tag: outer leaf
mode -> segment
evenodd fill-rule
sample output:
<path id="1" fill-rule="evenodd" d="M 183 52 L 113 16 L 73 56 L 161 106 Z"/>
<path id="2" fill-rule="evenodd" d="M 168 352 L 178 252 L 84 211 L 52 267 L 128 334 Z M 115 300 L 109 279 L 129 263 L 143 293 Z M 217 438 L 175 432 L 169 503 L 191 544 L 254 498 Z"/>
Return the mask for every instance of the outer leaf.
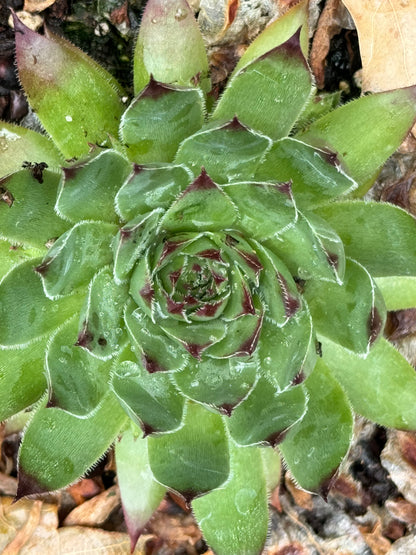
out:
<path id="1" fill-rule="evenodd" d="M 268 511 L 266 482 L 260 449 L 252 447 L 244 448 L 238 447 L 230 443 L 231 469 L 230 478 L 223 487 L 191 502 L 193 511 L 206 540 L 215 552 L 224 555 L 257 555 L 262 552 L 268 529 Z"/>
<path id="2" fill-rule="evenodd" d="M 129 159 L 137 163 L 156 162 L 171 162 L 181 141 L 202 127 L 204 117 L 202 93 L 198 89 L 184 88 L 165 85 L 152 79 L 145 89 L 135 98 L 123 115 L 120 131 L 122 139 L 126 146 Z"/>
<path id="3" fill-rule="evenodd" d="M 386 316 L 385 306 L 373 280 L 366 270 L 360 265 L 354 261 L 347 259 L 346 273 L 343 285 L 312 280 L 305 285 L 305 296 L 311 312 L 315 329 L 318 334 L 337 342 L 345 347 L 358 353 L 367 354 L 371 345 L 383 330 Z"/>
<path id="4" fill-rule="evenodd" d="M 56 207 L 58 213 L 72 222 L 77 222 L 84 219 L 112 222 L 117 222 L 118 218 L 114 211 L 114 199 L 117 192 L 123 182 L 127 177 L 131 169 L 130 164 L 119 154 L 112 150 L 105 150 L 90 161 L 66 168 L 61 181 Z"/>
<path id="5" fill-rule="evenodd" d="M 322 347 L 323 359 L 342 386 L 356 412 L 384 426 L 411 430 L 416 428 L 416 406 L 414 401 L 416 397 L 416 375 L 414 369 L 389 342 L 382 338 L 372 347 L 367 357 L 363 358 L 326 339 L 322 339 Z"/>
<path id="6" fill-rule="evenodd" d="M 29 494 L 55 490 L 66 486 L 78 479 L 103 455 L 127 420 L 126 416 L 112 392 L 109 392 L 103 399 L 94 411 L 85 417 L 79 417 L 57 408 L 46 408 L 42 406 L 37 410 L 25 432 L 19 453 L 19 479 L 17 495 L 18 499 Z"/>
<path id="7" fill-rule="evenodd" d="M 86 349 L 94 356 L 102 360 L 106 360 L 119 352 L 125 340 L 125 333 L 121 326 L 124 306 L 128 297 L 128 285 L 119 285 L 115 282 L 109 269 L 104 268 L 96 274 L 90 283 L 87 297 L 79 319 L 79 332 L 77 345 Z"/>
<path id="8" fill-rule="evenodd" d="M 388 311 L 399 310 L 416 307 L 416 277 L 412 276 L 396 276 L 392 277 L 381 277 L 375 279 L 376 284 L 382 295 Z"/>
<path id="9" fill-rule="evenodd" d="M 182 191 L 188 186 L 192 179 L 192 174 L 186 167 L 182 166 L 169 165 L 163 166 L 159 165 L 149 166 L 134 165 L 132 173 L 116 195 L 116 210 L 124 220 L 128 221 L 134 218 L 139 214 L 144 214 L 158 208 L 162 208 L 167 209 Z"/>
<path id="10" fill-rule="evenodd" d="M 358 183 L 359 187 L 355 192 L 355 196 L 362 196 L 371 186 L 380 167 L 401 143 L 412 125 L 416 115 L 416 87 L 411 87 L 403 89 L 364 96 L 337 109 L 313 123 L 307 131 L 298 135 L 301 140 L 320 148 L 327 148 L 336 153 L 347 173 Z M 363 140 L 356 139 L 361 136 Z"/>
<path id="11" fill-rule="evenodd" d="M 175 432 L 158 437 L 148 437 L 149 459 L 152 471 L 156 479 L 163 484 L 181 493 L 188 501 L 221 485 L 229 476 L 229 457 L 228 440 L 222 419 L 219 415 L 211 412 L 200 405 L 188 402 L 187 409 L 182 428 Z"/>
<path id="12" fill-rule="evenodd" d="M 233 412 L 229 421 L 229 429 L 234 440 L 242 445 L 249 445 L 264 442 L 273 446 L 280 442 L 289 428 L 302 418 L 306 411 L 307 399 L 302 386 L 293 387 L 281 392 L 262 376 L 247 398 Z"/>
<path id="13" fill-rule="evenodd" d="M 416 275 L 416 221 L 410 214 L 396 206 L 381 203 L 360 201 L 344 201 L 335 203 L 319 208 L 317 211 L 334 229 L 343 241 L 346 255 L 356 260 L 365 266 L 373 277 L 412 275 Z"/>
<path id="14" fill-rule="evenodd" d="M 309 395 L 308 410 L 302 421 L 291 430 L 279 448 L 283 455 L 285 461 L 296 481 L 305 489 L 320 492 L 325 498 L 331 485 L 331 481 L 342 459 L 348 450 L 353 434 L 353 416 L 346 396 L 342 389 L 323 362 L 319 358 L 315 370 L 305 382 L 305 386 Z"/>
<path id="15" fill-rule="evenodd" d="M 171 381 L 168 373 L 151 373 L 131 361 L 125 361 L 115 366 L 111 381 L 111 386 L 123 407 L 134 422 L 141 426 L 146 435 L 156 432 L 166 432 L 179 427 L 182 419 L 184 400 L 178 393 Z"/>
<path id="16" fill-rule="evenodd" d="M 42 257 L 46 253 L 46 248 L 41 249 L 31 248 L 26 248 L 22 246 L 17 246 L 11 245 L 6 241 L 0 240 L 0 280 L 15 266 L 30 259 Z"/>
<path id="17" fill-rule="evenodd" d="M 0 124 L 0 151 L 2 154 L 0 158 L 0 177 L 21 169 L 23 162 L 28 161 L 34 163 L 44 162 L 51 168 L 57 168 L 61 166 L 64 161 L 64 157 L 59 152 L 51 140 L 45 136 L 23 127 L 10 123 L 2 122 Z"/>
<path id="18" fill-rule="evenodd" d="M 265 153 L 271 147 L 271 140 L 263 135 L 253 132 L 239 122 L 236 117 L 232 121 L 214 128 L 212 126 L 193 135 L 184 141 L 180 146 L 175 159 L 176 163 L 183 163 L 188 165 L 197 176 L 203 166 L 214 182 L 221 184 L 229 182 L 250 180 L 254 176 L 254 172 Z"/>
<path id="19" fill-rule="evenodd" d="M 260 451 L 262 458 L 268 492 L 271 493 L 279 485 L 281 476 L 281 458 L 279 452 L 270 446 L 268 447 L 262 447 L 258 448 Z"/>
<path id="20" fill-rule="evenodd" d="M 0 180 L 0 190 L 8 191 L 12 196 L 12 202 L 10 206 L 5 202 L 0 202 L 0 218 L 1 224 L 0 237 L 14 243 L 21 243 L 28 246 L 43 249 L 48 241 L 54 240 L 68 229 L 69 225 L 54 212 L 54 207 L 59 179 L 59 175 L 47 171 L 43 171 L 43 183 L 39 183 L 31 174 L 29 170 L 23 169 Z"/>
<path id="21" fill-rule="evenodd" d="M 241 122 L 274 139 L 278 139 L 287 135 L 290 131 L 312 91 L 311 75 L 300 47 L 299 32 L 283 44 L 271 50 L 252 62 L 235 74 L 229 83 L 212 116 L 212 120 L 230 120 L 236 115 Z M 253 91 L 261 91 L 261 94 L 253 94 Z"/>
<path id="22" fill-rule="evenodd" d="M 290 181 L 297 205 L 301 208 L 310 209 L 327 201 L 350 192 L 357 187 L 356 183 L 342 172 L 340 166 L 335 163 L 329 151 L 314 148 L 296 139 L 290 138 L 285 138 L 274 143 L 273 147 L 266 156 L 265 161 L 257 168 L 256 179 L 264 181 Z"/>
<path id="23" fill-rule="evenodd" d="M 130 429 L 122 434 L 121 440 L 115 442 L 115 454 L 117 469 L 117 479 L 120 490 L 124 515 L 131 542 L 131 551 L 133 552 L 137 541 L 145 525 L 159 505 L 167 490 L 155 481 L 149 465 L 148 456 L 147 439 L 141 439 Z"/>
<path id="24" fill-rule="evenodd" d="M 40 339 L 24 349 L 0 350 L 0 422 L 28 407 L 37 401 L 45 391 L 47 387 L 44 372 L 44 355 L 46 347 L 46 339 Z"/>
<path id="25" fill-rule="evenodd" d="M 99 222 L 80 222 L 58 239 L 50 249 L 40 265 L 36 267 L 36 271 L 41 275 L 45 292 L 49 298 L 55 298 L 72 293 L 79 286 L 86 285 L 98 269 L 112 261 L 111 241 L 117 229 L 115 225 Z"/>
<path id="26" fill-rule="evenodd" d="M 119 119 L 123 110 L 121 99 L 122 91 L 116 81 L 98 64 L 80 50 L 64 39 L 48 32 L 46 36 L 42 36 L 30 30 L 15 16 L 14 25 L 16 32 L 16 58 L 21 82 L 32 107 L 36 112 L 46 130 L 52 137 L 55 143 L 66 158 L 76 157 L 88 153 L 91 143 L 100 144 L 108 140 L 108 135 L 117 136 Z"/>
<path id="27" fill-rule="evenodd" d="M 204 80 L 208 72 L 208 62 L 203 39 L 191 9 L 185 0 L 149 0 L 144 11 L 134 56 L 134 89 L 136 94 L 142 90 L 148 82 L 151 75 L 158 81 L 183 85 L 196 84 L 200 79 Z"/>
<path id="28" fill-rule="evenodd" d="M 15 347 L 25 345 L 39 338 L 43 337 L 54 330 L 79 310 L 82 300 L 82 296 L 79 292 L 54 302 L 46 298 L 42 286 L 41 280 L 33 270 L 34 265 L 40 262 L 40 259 L 33 259 L 14 267 L 5 277 L 0 284 L 0 345 L 8 347 Z"/>
<path id="29" fill-rule="evenodd" d="M 107 389 L 107 381 L 110 369 L 110 363 L 104 363 L 94 358 L 84 350 L 76 346 L 76 341 L 78 329 L 78 322 L 75 316 L 52 335 L 47 348 L 45 364 L 49 385 L 49 406 L 55 406 L 77 415 L 85 415 L 92 411 L 99 403 Z"/>
<path id="30" fill-rule="evenodd" d="M 308 1 L 302 0 L 266 28 L 249 46 L 240 59 L 234 71 L 238 71 L 244 67 L 250 62 L 260 57 L 278 45 L 283 43 L 292 37 L 297 30 L 302 27 L 301 39 L 300 41 L 303 54 L 307 57 L 308 51 L 308 27 L 307 23 L 308 15 Z"/>

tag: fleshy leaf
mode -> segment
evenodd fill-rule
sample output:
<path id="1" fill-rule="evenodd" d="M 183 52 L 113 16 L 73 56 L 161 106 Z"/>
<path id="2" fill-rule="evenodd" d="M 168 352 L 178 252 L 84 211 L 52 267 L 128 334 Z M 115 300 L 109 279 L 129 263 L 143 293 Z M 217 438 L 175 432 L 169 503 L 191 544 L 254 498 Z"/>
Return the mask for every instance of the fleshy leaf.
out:
<path id="1" fill-rule="evenodd" d="M 310 309 L 317 334 L 334 341 L 355 352 L 365 354 L 383 330 L 386 316 L 386 310 L 381 295 L 378 291 L 372 278 L 365 268 L 353 260 L 347 259 L 345 278 L 343 284 L 330 283 L 316 280 L 311 280 L 305 284 L 304 294 Z"/>
<path id="2" fill-rule="evenodd" d="M 113 256 L 111 246 L 111 241 L 117 230 L 115 225 L 102 222 L 80 222 L 60 237 L 49 250 L 41 264 L 36 267 L 36 271 L 41 275 L 45 292 L 48 297 L 53 298 L 70 294 L 79 286 L 87 285 L 97 270 L 103 266 L 112 262 Z"/>
<path id="3" fill-rule="evenodd" d="M 124 306 L 128 298 L 128 285 L 116 284 L 109 269 L 103 269 L 96 274 L 90 283 L 86 300 L 79 319 L 79 331 L 77 345 L 86 349 L 95 357 L 105 360 L 115 355 L 121 349 L 121 345 L 124 341 L 124 335 L 122 327 L 122 319 Z"/>
<path id="4" fill-rule="evenodd" d="M 145 214 L 155 209 L 160 208 L 167 209 L 183 190 L 188 186 L 192 179 L 192 173 L 184 166 L 169 165 L 163 166 L 142 166 L 134 164 L 132 173 L 116 195 L 116 207 L 117 211 L 124 220 L 128 221 L 134 218 L 139 214 Z"/>
<path id="5" fill-rule="evenodd" d="M 127 417 L 112 392 L 109 392 L 95 409 L 86 416 L 80 417 L 56 408 L 46 408 L 42 405 L 38 408 L 25 432 L 19 453 L 18 487 L 17 498 L 34 493 L 57 490 L 70 484 L 82 476 L 107 450 L 126 421 Z"/>
<path id="6" fill-rule="evenodd" d="M 46 338 L 34 342 L 23 349 L 18 349 L 6 350 L 0 349 L 0 422 L 28 407 L 37 401 L 45 391 L 47 386 L 44 373 L 44 363 L 46 344 Z"/>
<path id="7" fill-rule="evenodd" d="M 375 278 L 375 282 L 382 295 L 388 311 L 393 311 L 416 307 L 416 276 L 394 276 L 392 277 L 385 277 Z"/>
<path id="8" fill-rule="evenodd" d="M 51 332 L 72 316 L 75 312 L 79 311 L 83 297 L 79 292 L 53 302 L 45 297 L 41 281 L 34 271 L 35 263 L 40 263 L 40 259 L 33 259 L 16 266 L 5 276 L 0 285 L 0 344 L 7 347 L 23 346 Z"/>
<path id="9" fill-rule="evenodd" d="M 235 555 L 236 553 L 248 555 L 257 555 L 261 553 L 266 539 L 268 524 L 268 510 L 266 480 L 260 449 L 253 447 L 238 447 L 230 442 L 230 478 L 221 488 L 193 501 L 192 506 L 196 519 L 206 540 L 211 548 L 222 555 Z"/>
<path id="10" fill-rule="evenodd" d="M 24 162 L 39 163 L 43 162 L 47 164 L 49 168 L 59 168 L 64 161 L 64 157 L 62 156 L 49 138 L 34 131 L 14 124 L 0 121 L 0 152 L 2 153 L 0 159 L 0 177 L 19 170 Z"/>
<path id="11" fill-rule="evenodd" d="M 227 359 L 213 359 L 205 356 L 200 362 L 191 360 L 184 370 L 174 375 L 173 379 L 183 394 L 188 397 L 199 402 L 214 405 L 224 413 L 229 415 L 233 409 L 247 394 L 255 383 L 257 363 L 252 357 L 234 357 Z"/>
<path id="12" fill-rule="evenodd" d="M 169 374 L 165 372 L 150 373 L 149 371 L 130 361 L 125 361 L 114 366 L 111 382 L 111 386 L 129 416 L 137 424 L 141 426 L 146 435 L 155 432 L 164 432 L 173 430 L 179 427 L 182 417 L 184 402 L 184 398 L 178 395 L 177 390 L 171 382 Z"/>
<path id="13" fill-rule="evenodd" d="M 331 112 L 313 123 L 307 131 L 298 135 L 301 140 L 319 148 L 326 148 L 333 152 L 343 164 L 347 172 L 359 185 L 353 195 L 360 197 L 370 188 L 380 168 L 391 154 L 399 147 L 413 123 L 416 116 L 416 87 L 407 88 L 364 96 L 345 105 Z"/>
<path id="14" fill-rule="evenodd" d="M 75 345 L 78 332 L 78 322 L 75 316 L 56 331 L 52 336 L 48 344 L 45 363 L 49 386 L 49 398 L 48 405 L 61 408 L 76 415 L 85 415 L 92 411 L 99 403 L 105 392 L 110 369 L 110 362 L 105 363 L 93 358 L 84 350 Z"/>
<path id="15" fill-rule="evenodd" d="M 54 240 L 67 230 L 69 225 L 54 212 L 54 207 L 59 179 L 59 175 L 48 171 L 42 171 L 42 184 L 32 176 L 29 169 L 23 169 L 0 180 L 0 194 L 8 194 L 10 198 L 10 203 L 0 200 L 0 217 L 2 225 L 0 236 L 13 243 L 18 243 L 37 248 L 44 248 L 48 241 Z"/>
<path id="16" fill-rule="evenodd" d="M 357 187 L 356 183 L 343 172 L 335 156 L 327 150 L 320 150 L 293 138 L 285 138 L 276 142 L 266 156 L 264 162 L 258 167 L 255 178 L 262 181 L 291 181 L 293 193 L 297 204 L 300 208 L 312 209 L 315 205 L 320 205 L 339 196 L 349 193 Z"/>
<path id="17" fill-rule="evenodd" d="M 373 421 L 383 426 L 403 429 L 414 430 L 416 426 L 416 406 L 414 400 L 416 396 L 416 374 L 414 369 L 388 341 L 382 338 L 373 346 L 368 355 L 364 358 L 324 338 L 322 342 L 323 359 L 343 388 L 356 412 Z"/>
<path id="18" fill-rule="evenodd" d="M 120 131 L 123 142 L 127 148 L 127 154 L 129 159 L 137 163 L 156 162 L 171 162 L 182 140 L 201 128 L 204 116 L 202 93 L 197 89 L 175 87 L 157 82 L 152 79 L 143 91 L 132 102 L 122 117 Z"/>
<path id="19" fill-rule="evenodd" d="M 150 0 L 146 5 L 143 15 L 134 56 L 134 89 L 136 94 L 142 90 L 152 76 L 158 81 L 183 85 L 197 84 L 200 80 L 204 81 L 208 72 L 208 61 L 203 39 L 192 11 L 185 0 Z"/>
<path id="20" fill-rule="evenodd" d="M 373 277 L 409 275 L 416 275 L 416 221 L 411 215 L 399 207 L 388 204 L 360 201 L 337 202 L 321 207 L 317 211 L 333 228 L 343 241 L 346 255 L 356 260 L 366 267 Z"/>
<path id="21" fill-rule="evenodd" d="M 231 435 L 235 441 L 242 445 L 250 445 L 264 442 L 274 446 L 281 441 L 289 428 L 302 418 L 305 413 L 307 404 L 307 398 L 302 386 L 290 388 L 284 391 L 280 391 L 262 376 L 248 397 L 233 411 L 228 425 Z"/>
<path id="22" fill-rule="evenodd" d="M 225 185 L 223 189 L 237 207 L 240 214 L 240 221 L 238 225 L 242 232 L 248 236 L 262 241 L 279 234 L 293 226 L 297 219 L 297 213 L 289 183 L 279 183 L 275 184 L 251 182 L 252 183 L 240 183 Z"/>
<path id="23" fill-rule="evenodd" d="M 261 446 L 256 449 L 259 449 L 262 457 L 264 470 L 268 492 L 271 493 L 279 485 L 281 476 L 281 458 L 279 452 L 275 449 L 270 446 Z"/>
<path id="24" fill-rule="evenodd" d="M 174 371 L 183 369 L 187 362 L 189 355 L 183 347 L 174 340 L 164 334 L 158 325 L 156 325 L 138 308 L 133 313 L 132 302 L 127 308 L 124 316 L 127 330 L 129 334 L 133 349 L 137 358 L 147 370 L 149 372 Z"/>
<path id="25" fill-rule="evenodd" d="M 258 354 L 261 361 L 261 373 L 280 390 L 284 389 L 294 381 L 298 383 L 303 381 L 310 374 L 316 363 L 315 342 L 315 337 L 310 314 L 305 302 L 303 309 L 296 314 L 282 327 L 278 327 L 266 317 L 262 325 L 258 348 Z"/>
<path id="26" fill-rule="evenodd" d="M 290 471 L 301 487 L 313 491 L 318 491 L 325 499 L 331 486 L 332 479 L 348 449 L 353 435 L 353 418 L 347 398 L 343 390 L 322 361 L 319 358 L 315 369 L 306 381 L 305 386 L 309 396 L 308 409 L 302 421 L 293 427 L 279 448 Z"/>
<path id="27" fill-rule="evenodd" d="M 159 505 L 166 492 L 165 488 L 155 481 L 149 465 L 148 456 L 147 439 L 137 437 L 132 430 L 128 429 L 123 434 L 119 441 L 115 441 L 115 456 L 117 468 L 117 480 L 120 491 L 124 516 L 131 542 L 131 552 L 133 552 L 138 539 L 142 532 L 145 525 Z"/>
<path id="28" fill-rule="evenodd" d="M 312 78 L 306 61 L 300 47 L 299 31 L 284 43 L 267 52 L 238 71 L 231 79 L 212 116 L 213 120 L 229 120 L 236 116 L 243 123 L 260 132 L 264 133 L 273 139 L 279 139 L 287 135 L 290 131 L 312 92 Z M 261 96 L 252 92 L 261 90 Z"/>
<path id="29" fill-rule="evenodd" d="M 152 471 L 155 477 L 159 482 L 172 489 L 181 493 L 188 502 L 194 498 L 219 486 L 227 480 L 229 473 L 229 456 L 228 441 L 222 417 L 204 408 L 200 405 L 188 402 L 184 419 L 183 426 L 177 431 L 158 437 L 148 437 L 149 459 Z"/>
<path id="30" fill-rule="evenodd" d="M 253 131 L 240 123 L 236 117 L 231 121 L 217 127 L 210 127 L 194 134 L 183 142 L 180 146 L 175 159 L 176 163 L 185 163 L 197 176 L 203 166 L 213 181 L 220 184 L 229 182 L 250 180 L 265 153 L 269 150 L 272 142 L 269 138 Z"/>
<path id="31" fill-rule="evenodd" d="M 218 187 L 204 169 L 201 174 L 192 182 L 165 214 L 161 223 L 162 227 L 171 232 L 194 231 L 216 231 L 221 230 L 228 226 L 232 226 L 238 215 L 236 208 L 221 188 Z"/>
<path id="32" fill-rule="evenodd" d="M 267 26 L 249 46 L 240 59 L 235 69 L 236 73 L 250 62 L 262 56 L 277 46 L 285 42 L 292 37 L 297 30 L 302 27 L 300 42 L 301 48 L 305 58 L 308 53 L 309 42 L 308 37 L 308 0 L 301 0 L 283 15 Z"/>
<path id="33" fill-rule="evenodd" d="M 42 257 L 46 253 L 46 248 L 39 249 L 35 248 L 27 248 L 22 246 L 10 245 L 10 243 L 6 241 L 0 240 L 0 281 L 13 267 L 30 259 Z"/>
<path id="34" fill-rule="evenodd" d="M 56 207 L 58 213 L 72 222 L 77 222 L 81 220 L 94 220 L 112 222 L 117 222 L 118 218 L 114 211 L 114 198 L 119 188 L 130 172 L 131 166 L 121 155 L 112 150 L 106 150 L 99 154 L 87 163 L 82 163 L 64 169 L 64 173 L 61 182 Z"/>
<path id="35" fill-rule="evenodd" d="M 119 119 L 124 108 L 121 101 L 122 91 L 114 78 L 88 56 L 69 42 L 62 38 L 49 32 L 44 36 L 39 35 L 22 24 L 15 15 L 14 22 L 16 41 L 16 57 L 20 80 L 31 106 L 36 112 L 44 127 L 60 150 L 67 159 L 88 153 L 91 144 L 100 144 L 106 142 L 109 135 L 117 136 Z"/>

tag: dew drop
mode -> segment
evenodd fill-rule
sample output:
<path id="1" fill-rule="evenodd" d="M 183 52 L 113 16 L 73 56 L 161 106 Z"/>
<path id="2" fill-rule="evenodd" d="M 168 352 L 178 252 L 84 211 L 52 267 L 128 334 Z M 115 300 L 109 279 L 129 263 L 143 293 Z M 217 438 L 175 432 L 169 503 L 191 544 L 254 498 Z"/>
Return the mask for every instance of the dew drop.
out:
<path id="1" fill-rule="evenodd" d="M 151 23 L 156 24 L 157 22 L 157 18 L 152 18 L 151 21 Z"/>
<path id="2" fill-rule="evenodd" d="M 175 20 L 179 21 L 183 20 L 187 17 L 187 13 L 186 10 L 182 9 L 183 8 L 178 8 L 178 9 L 175 14 Z"/>

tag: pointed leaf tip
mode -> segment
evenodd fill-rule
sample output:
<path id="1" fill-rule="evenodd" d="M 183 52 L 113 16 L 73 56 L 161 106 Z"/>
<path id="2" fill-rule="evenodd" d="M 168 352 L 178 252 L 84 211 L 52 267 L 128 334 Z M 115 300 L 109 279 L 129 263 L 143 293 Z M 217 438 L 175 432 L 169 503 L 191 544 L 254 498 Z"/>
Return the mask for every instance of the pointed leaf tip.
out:
<path id="1" fill-rule="evenodd" d="M 13 502 L 16 502 L 25 496 L 36 494 L 46 493 L 50 490 L 46 487 L 41 485 L 34 477 L 27 473 L 19 466 L 18 475 L 18 483 L 17 492 Z"/>

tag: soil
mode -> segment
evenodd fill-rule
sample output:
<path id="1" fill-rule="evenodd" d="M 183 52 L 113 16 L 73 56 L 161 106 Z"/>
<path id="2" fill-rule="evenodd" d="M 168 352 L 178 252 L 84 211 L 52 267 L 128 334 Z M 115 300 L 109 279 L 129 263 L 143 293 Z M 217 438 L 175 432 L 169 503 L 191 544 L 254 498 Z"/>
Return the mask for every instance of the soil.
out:
<path id="1" fill-rule="evenodd" d="M 265 550 L 268 555 L 383 555 L 416 554 L 416 433 L 389 431 L 358 418 L 354 444 L 326 500 L 298 489 L 287 472 L 283 471 L 280 485 L 270 498 L 271 516 L 270 531 Z M 100 553 L 129 553 L 129 545 L 118 494 L 116 473 L 111 452 L 84 480 L 62 492 L 20 502 L 20 513 L 9 504 L 16 491 L 16 459 L 21 433 L 7 433 L 0 427 L 1 456 L 0 465 L 0 525 L 5 515 L 15 528 L 16 535 L 3 553 L 56 553 L 55 548 L 47 549 L 47 540 L 40 551 L 35 540 L 39 536 L 55 539 L 59 533 L 60 552 Z M 40 17 L 54 32 L 64 35 L 107 68 L 131 94 L 131 56 L 144 2 L 137 0 L 57 0 L 53 3 L 32 0 L 30 18 Z M 357 35 L 352 22 L 339 0 L 311 1 L 311 66 L 321 91 L 342 91 L 344 101 L 359 95 L 360 60 Z M 289 0 L 254 2 L 240 0 L 244 6 L 243 15 L 227 27 L 227 9 L 235 3 L 219 2 L 215 18 L 204 11 L 204 0 L 190 2 L 198 14 L 209 45 L 215 95 L 219 94 L 227 77 L 247 44 L 266 22 L 297 2 Z M 143 532 L 135 552 L 150 555 L 211 554 L 188 511 L 179 498 L 168 496 Z M 19 85 L 13 62 L 13 32 L 9 25 L 9 8 L 19 11 L 23 9 L 22 0 L 3 0 L 0 6 L 0 119 L 26 124 L 31 122 L 30 111 Z M 397 154 L 387 163 L 371 195 L 398 204 L 416 215 L 416 140 L 410 135 Z M 414 340 L 416 332 L 416 311 L 401 311 L 389 315 L 388 333 L 412 364 L 416 363 Z"/>

